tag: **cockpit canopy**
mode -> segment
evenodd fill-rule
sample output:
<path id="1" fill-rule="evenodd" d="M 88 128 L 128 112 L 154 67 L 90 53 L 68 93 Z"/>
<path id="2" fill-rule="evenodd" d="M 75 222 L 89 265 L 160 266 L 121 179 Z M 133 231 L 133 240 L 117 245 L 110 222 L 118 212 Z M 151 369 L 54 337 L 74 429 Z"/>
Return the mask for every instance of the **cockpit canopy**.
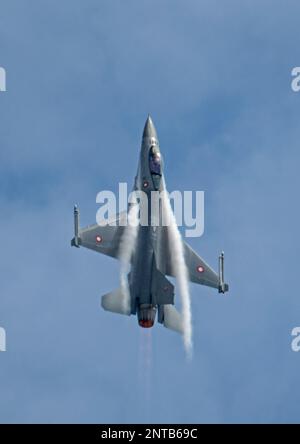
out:
<path id="1" fill-rule="evenodd" d="M 157 147 L 156 146 L 152 146 L 150 149 L 149 154 L 149 165 L 151 174 L 154 174 L 161 175 L 161 155 Z"/>

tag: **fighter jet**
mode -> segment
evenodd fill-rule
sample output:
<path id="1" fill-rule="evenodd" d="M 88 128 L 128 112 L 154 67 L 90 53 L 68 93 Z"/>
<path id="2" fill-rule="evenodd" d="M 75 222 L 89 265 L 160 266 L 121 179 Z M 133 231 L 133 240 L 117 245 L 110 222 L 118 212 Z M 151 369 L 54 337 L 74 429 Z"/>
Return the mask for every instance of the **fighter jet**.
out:
<path id="1" fill-rule="evenodd" d="M 139 225 L 137 233 L 135 246 L 130 258 L 130 264 L 131 268 L 128 277 L 129 304 L 126 308 L 124 304 L 124 290 L 122 286 L 116 290 L 101 297 L 101 304 L 104 310 L 125 315 L 137 315 L 139 325 L 144 328 L 149 328 L 153 326 L 157 315 L 157 321 L 172 330 L 183 333 L 182 317 L 174 305 L 174 286 L 165 276 L 176 276 L 170 255 L 170 244 L 169 227 L 159 222 L 158 226 L 146 225 Z M 125 235 L 126 227 L 123 222 L 127 215 L 129 210 L 117 215 L 115 219 L 104 226 L 97 224 L 83 228 L 79 228 L 79 208 L 74 206 L 74 219 L 75 235 L 71 242 L 71 246 L 84 247 L 120 260 L 120 246 Z M 144 127 L 137 173 L 135 178 L 133 190 L 142 191 L 150 196 L 153 191 L 165 191 L 165 182 L 163 172 L 163 162 L 156 130 L 150 116 L 148 116 Z M 188 271 L 188 277 L 191 282 L 215 288 L 221 293 L 228 291 L 228 286 L 224 281 L 224 252 L 219 255 L 219 269 L 217 273 L 182 239 L 185 264 Z M 157 215 L 151 214 L 154 210 L 149 206 L 148 217 L 150 222 Z"/>

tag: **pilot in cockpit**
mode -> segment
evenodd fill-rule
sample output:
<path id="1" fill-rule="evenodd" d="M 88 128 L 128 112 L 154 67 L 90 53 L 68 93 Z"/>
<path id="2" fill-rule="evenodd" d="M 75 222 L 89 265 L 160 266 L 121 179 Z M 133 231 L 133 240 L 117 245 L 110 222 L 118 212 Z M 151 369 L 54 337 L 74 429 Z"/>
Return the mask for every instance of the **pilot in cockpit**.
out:
<path id="1" fill-rule="evenodd" d="M 150 170 L 151 174 L 154 174 L 161 175 L 161 156 L 159 151 L 156 146 L 152 146 L 150 149 L 149 162 Z"/>

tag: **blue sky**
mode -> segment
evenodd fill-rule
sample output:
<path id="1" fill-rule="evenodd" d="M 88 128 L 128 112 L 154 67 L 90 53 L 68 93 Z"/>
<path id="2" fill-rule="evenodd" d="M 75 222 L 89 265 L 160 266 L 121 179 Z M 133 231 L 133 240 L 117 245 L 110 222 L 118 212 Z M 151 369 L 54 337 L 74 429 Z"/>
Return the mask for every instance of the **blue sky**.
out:
<path id="1" fill-rule="evenodd" d="M 291 90 L 291 69 L 300 63 L 298 38 L 300 6 L 298 1 L 176 1 L 65 0 L 61 2 L 0 0 L 0 63 L 7 71 L 7 92 L 0 94 L 0 175 L 1 235 L 0 324 L 7 331 L 7 352 L 0 354 L 0 422 L 299 422 L 300 393 L 298 386 L 300 355 L 291 351 L 291 329 L 300 324 L 298 236 L 299 214 L 298 202 L 299 178 L 300 95 Z M 73 232 L 72 205 L 79 201 L 82 225 L 94 222 L 97 208 L 94 198 L 99 190 L 117 190 L 118 181 L 131 183 L 135 174 L 143 125 L 148 113 L 154 118 L 166 164 L 165 171 L 169 190 L 205 190 L 205 232 L 203 237 L 188 242 L 214 266 L 221 248 L 226 252 L 226 275 L 231 291 L 224 297 L 205 287 L 191 286 L 194 330 L 194 359 L 187 363 L 180 337 L 158 325 L 150 334 L 139 329 L 135 318 L 124 319 L 105 312 L 99 307 L 100 296 L 118 286 L 118 263 L 89 251 L 71 249 L 69 242 Z"/>

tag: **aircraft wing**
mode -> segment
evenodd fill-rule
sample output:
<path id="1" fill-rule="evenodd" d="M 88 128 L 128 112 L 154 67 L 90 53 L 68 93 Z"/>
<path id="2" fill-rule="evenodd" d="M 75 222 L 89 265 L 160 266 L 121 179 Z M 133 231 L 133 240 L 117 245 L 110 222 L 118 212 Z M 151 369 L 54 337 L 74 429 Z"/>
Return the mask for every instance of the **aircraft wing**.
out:
<path id="1" fill-rule="evenodd" d="M 199 255 L 185 242 L 183 242 L 185 258 L 186 265 L 189 273 L 189 277 L 191 282 L 216 288 L 219 288 L 219 276 Z"/>
<path id="2" fill-rule="evenodd" d="M 183 245 L 186 265 L 189 273 L 189 279 L 191 282 L 215 288 L 220 289 L 220 282 L 219 275 L 193 250 L 189 244 L 183 241 Z M 159 238 L 159 241 L 156 245 L 155 252 L 157 267 L 161 272 L 173 277 L 176 275 L 172 265 L 170 243 L 168 229 L 168 227 L 161 227 L 158 234 Z M 228 291 L 228 285 L 223 283 L 222 291 Z"/>
<path id="3" fill-rule="evenodd" d="M 88 226 L 84 228 L 79 228 L 78 212 L 76 216 L 76 207 L 74 211 L 75 229 L 75 236 L 71 242 L 72 246 L 80 247 L 81 246 L 95 251 L 112 257 L 117 258 L 118 256 L 120 240 L 125 227 L 122 224 L 126 217 L 127 213 L 123 212 L 117 215 L 104 226 L 96 224 Z"/>

